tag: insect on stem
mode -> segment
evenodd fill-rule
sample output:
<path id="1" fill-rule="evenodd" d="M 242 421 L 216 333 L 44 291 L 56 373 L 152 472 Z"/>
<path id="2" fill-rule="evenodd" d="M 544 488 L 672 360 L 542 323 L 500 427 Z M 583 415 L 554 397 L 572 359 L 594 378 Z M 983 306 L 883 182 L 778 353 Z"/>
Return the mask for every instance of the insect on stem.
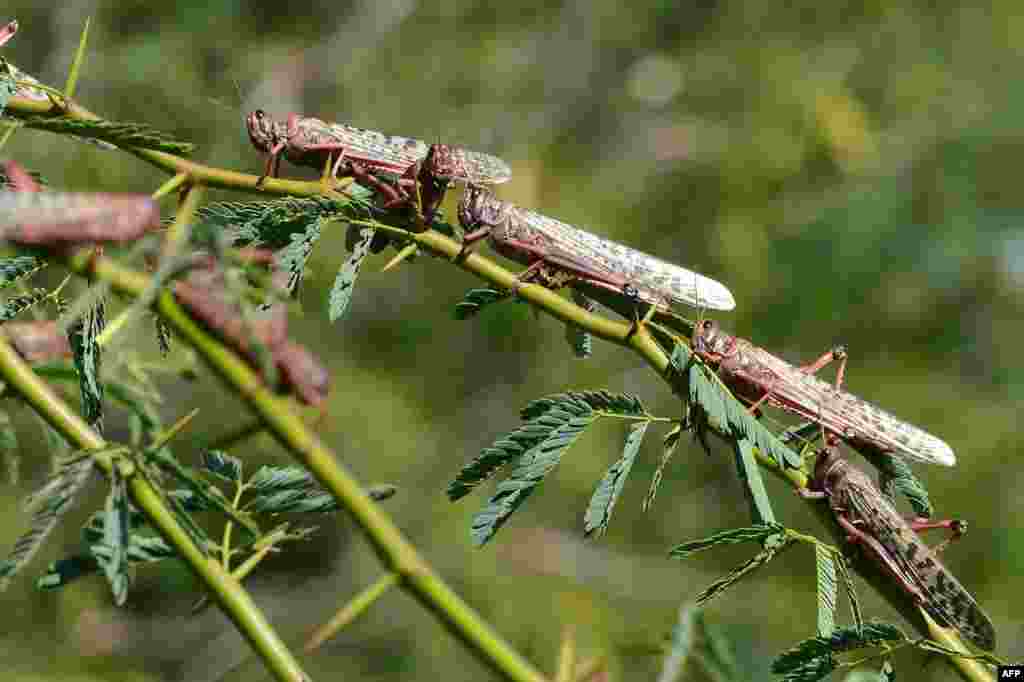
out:
<path id="1" fill-rule="evenodd" d="M 694 305 L 701 303 L 718 310 L 730 310 L 736 306 L 730 291 L 719 282 L 559 221 L 501 200 L 482 187 L 470 183 L 458 207 L 459 223 L 467 233 L 463 239 L 464 247 L 489 235 L 492 247 L 500 254 L 528 266 L 540 279 L 575 287 L 596 287 L 616 297 L 639 301 L 664 309 L 672 302 Z"/>
<path id="2" fill-rule="evenodd" d="M 748 341 L 724 332 L 715 321 L 703 320 L 695 327 L 692 346 L 695 353 L 718 370 L 719 377 L 740 399 L 755 407 L 765 403 L 798 416 L 839 437 L 856 450 L 870 454 L 894 454 L 927 463 L 951 466 L 957 462 L 953 451 L 945 442 L 919 428 L 840 388 L 845 372 L 846 350 L 839 345 L 806 367 L 796 367 Z M 840 364 L 835 385 L 830 385 L 812 374 L 836 358 Z"/>
<path id="3" fill-rule="evenodd" d="M 871 477 L 842 458 L 834 439 L 828 438 L 818 457 L 808 491 L 800 493 L 806 497 L 827 498 L 836 521 L 850 542 L 858 543 L 874 561 L 908 593 L 915 603 L 941 624 L 955 628 L 979 648 L 989 651 L 995 648 L 995 632 L 991 621 L 972 596 L 937 558 L 935 551 L 927 546 L 917 535 L 918 528 L 949 528 L 953 533 L 952 539 L 962 533 L 963 523 L 955 520 L 932 522 L 906 521 L 877 487 Z"/>

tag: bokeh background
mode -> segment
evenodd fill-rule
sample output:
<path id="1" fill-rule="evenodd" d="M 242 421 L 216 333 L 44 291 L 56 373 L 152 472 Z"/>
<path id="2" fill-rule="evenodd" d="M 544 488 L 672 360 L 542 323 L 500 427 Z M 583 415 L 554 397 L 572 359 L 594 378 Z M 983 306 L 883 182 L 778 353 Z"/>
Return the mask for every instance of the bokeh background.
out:
<path id="1" fill-rule="evenodd" d="M 513 164 L 514 178 L 500 195 L 722 280 L 735 292 L 738 309 L 720 317 L 726 327 L 793 361 L 807 361 L 838 341 L 850 346 L 849 389 L 949 441 L 959 457 L 956 469 L 918 466 L 941 515 L 970 519 L 970 534 L 946 553 L 946 563 L 986 608 L 998 628 L 1000 654 L 1020 660 L 1022 642 L 1024 440 L 1018 430 L 1024 386 L 1020 346 L 1024 300 L 1024 213 L 1018 168 L 1024 147 L 1021 74 L 1024 16 L 1013 1 L 961 7 L 913 2 L 610 2 L 518 3 L 187 0 L 173 3 L 8 0 L 2 13 L 22 24 L 3 56 L 48 83 L 61 85 L 86 17 L 93 17 L 90 48 L 78 92 L 82 104 L 111 119 L 147 122 L 196 143 L 200 161 L 257 173 L 262 161 L 244 137 L 243 113 L 259 107 L 279 116 L 294 111 L 393 133 L 460 144 L 498 154 Z M 367 262 L 346 321 L 326 322 L 326 294 L 345 253 L 341 230 L 322 238 L 311 260 L 294 329 L 330 365 L 335 383 L 322 435 L 362 480 L 401 486 L 385 507 L 449 582 L 542 669 L 552 670 L 561 627 L 575 623 L 583 655 L 608 654 L 614 679 L 653 679 L 660 662 L 653 652 L 672 627 L 679 603 L 749 556 L 752 548 L 719 549 L 679 563 L 665 557 L 673 544 L 750 522 L 728 449 L 719 443 L 712 458 L 690 443 L 677 453 L 652 512 L 639 512 L 661 445 L 653 428 L 606 537 L 585 542 L 581 522 L 589 495 L 622 446 L 623 427 L 602 425 L 576 445 L 553 475 L 486 548 L 472 549 L 468 528 L 487 491 L 451 505 L 442 491 L 464 462 L 518 423 L 517 410 L 532 398 L 569 389 L 601 388 L 638 393 L 657 414 L 675 416 L 679 404 L 635 355 L 600 342 L 589 361 L 573 360 L 559 324 L 516 303 L 497 306 L 468 323 L 453 320 L 452 307 L 477 280 L 428 257 L 388 274 L 377 273 L 388 253 Z M 172 563 L 140 572 L 126 609 L 114 609 L 102 579 L 85 580 L 60 593 L 35 593 L 30 583 L 48 562 L 77 547 L 77 524 L 103 500 L 98 487 L 1 599 L 0 652 L 5 680 L 211 680 L 240 662 L 253 680 L 264 675 L 221 614 L 188 615 L 198 587 L 186 570 Z M 492 680 L 492 676 L 409 597 L 396 590 L 305 664 L 316 679 Z M 273 560 L 248 583 L 283 635 L 297 639 L 379 575 L 380 567 L 343 514 L 323 521 L 314 539 Z M 708 616 L 728 636 L 747 680 L 767 679 L 771 657 L 815 631 L 813 553 L 797 548 L 712 603 Z M 138 160 L 44 133 L 21 131 L 3 151 L 62 187 L 150 192 L 166 178 Z M 166 383 L 165 420 L 203 408 L 176 451 L 193 462 L 201 445 L 247 418 L 213 378 Z M 3 535 L 9 545 L 25 526 L 16 501 L 45 478 L 46 448 L 27 429 L 20 482 L 1 486 Z M 787 487 L 769 480 L 777 514 L 786 525 L 828 537 L 826 530 Z M 941 665 L 901 653 L 896 666 L 915 679 L 956 679 Z M 265 437 L 234 450 L 250 467 L 287 458 Z M 901 621 L 870 589 L 861 589 L 867 615 Z"/>

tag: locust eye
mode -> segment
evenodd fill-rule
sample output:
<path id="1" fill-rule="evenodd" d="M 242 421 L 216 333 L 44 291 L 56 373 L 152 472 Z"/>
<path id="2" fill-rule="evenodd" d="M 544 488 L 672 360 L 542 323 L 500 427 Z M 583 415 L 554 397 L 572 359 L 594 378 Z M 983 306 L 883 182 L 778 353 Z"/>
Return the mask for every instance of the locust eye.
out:
<path id="1" fill-rule="evenodd" d="M 259 109 L 254 112 L 255 119 L 262 121 L 265 117 L 266 115 L 264 111 Z"/>

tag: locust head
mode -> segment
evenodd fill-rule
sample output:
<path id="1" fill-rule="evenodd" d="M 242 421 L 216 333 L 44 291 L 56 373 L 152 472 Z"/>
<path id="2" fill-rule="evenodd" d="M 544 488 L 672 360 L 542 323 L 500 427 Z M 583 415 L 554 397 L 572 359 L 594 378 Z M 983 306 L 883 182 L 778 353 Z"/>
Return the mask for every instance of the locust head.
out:
<path id="1" fill-rule="evenodd" d="M 694 352 L 706 360 L 713 363 L 718 362 L 732 353 L 734 346 L 734 337 L 722 331 L 718 323 L 712 320 L 703 319 L 697 322 L 692 339 Z"/>
<path id="2" fill-rule="evenodd" d="M 850 466 L 842 457 L 839 451 L 839 442 L 837 437 L 830 433 L 825 433 L 825 444 L 819 452 L 816 459 L 813 474 L 809 483 L 810 490 L 823 492 L 830 495 L 837 487 L 850 474 Z"/>
<path id="3" fill-rule="evenodd" d="M 447 181 L 462 174 L 461 165 L 449 145 L 441 144 L 432 144 L 427 155 L 422 162 L 424 166 L 436 181 Z"/>
<path id="4" fill-rule="evenodd" d="M 249 138 L 255 148 L 264 152 L 270 152 L 282 140 L 286 138 L 285 132 L 280 128 L 284 125 L 276 122 L 268 116 L 261 110 L 256 110 L 246 116 L 246 126 Z"/>

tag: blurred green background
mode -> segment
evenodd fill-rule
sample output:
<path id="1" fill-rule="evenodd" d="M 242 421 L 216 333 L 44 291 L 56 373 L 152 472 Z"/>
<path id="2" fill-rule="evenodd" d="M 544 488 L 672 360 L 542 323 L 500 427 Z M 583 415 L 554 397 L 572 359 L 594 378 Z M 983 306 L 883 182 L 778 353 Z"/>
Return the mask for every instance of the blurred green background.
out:
<path id="1" fill-rule="evenodd" d="M 739 308 L 722 325 L 797 363 L 840 341 L 850 346 L 849 389 L 949 441 L 960 459 L 956 469 L 918 466 L 941 515 L 970 519 L 971 531 L 944 559 L 996 622 L 1000 655 L 1019 659 L 1024 633 L 1022 622 L 1024 441 L 1017 429 L 1024 382 L 1019 340 L 1024 331 L 1024 207 L 1016 171 L 1024 146 L 1021 74 L 1024 17 L 1015 1 L 966 8 L 915 2 L 677 3 L 662 2 L 468 3 L 187 0 L 174 3 L 11 0 L 3 11 L 22 25 L 3 55 L 49 84 L 61 85 L 86 16 L 93 19 L 90 49 L 77 93 L 83 105 L 112 119 L 146 122 L 197 143 L 197 160 L 257 173 L 263 161 L 245 139 L 243 113 L 259 107 L 279 116 L 294 111 L 391 133 L 466 145 L 505 157 L 515 174 L 499 195 L 717 278 L 733 289 Z M 559 324 L 516 303 L 497 306 L 468 323 L 453 320 L 452 307 L 477 280 L 427 257 L 387 275 L 377 272 L 390 253 L 368 260 L 346 321 L 328 326 L 325 298 L 345 251 L 341 229 L 318 242 L 304 286 L 295 334 L 329 363 L 335 382 L 322 435 L 362 480 L 401 486 L 385 508 L 453 586 L 539 667 L 551 671 L 562 625 L 576 624 L 582 655 L 609 654 L 613 679 L 653 679 L 661 663 L 650 652 L 671 629 L 679 603 L 752 554 L 750 548 L 721 549 L 678 563 L 665 558 L 673 544 L 750 522 L 728 449 L 719 443 L 711 459 L 690 443 L 678 451 L 651 513 L 639 509 L 661 448 L 653 428 L 605 538 L 583 541 L 582 516 L 592 490 L 621 447 L 624 428 L 603 425 L 576 445 L 550 479 L 484 550 L 470 547 L 468 527 L 487 490 L 450 505 L 442 491 L 463 463 L 518 423 L 517 410 L 531 399 L 562 390 L 600 388 L 638 393 L 658 415 L 676 416 L 679 404 L 634 354 L 599 342 L 589 361 L 573 360 Z M 198 588 L 185 570 L 168 564 L 140 572 L 126 609 L 116 610 L 101 578 L 43 595 L 29 588 L 46 563 L 77 546 L 77 524 L 103 500 L 98 487 L 5 594 L 0 646 L 4 680 L 212 680 L 245 657 L 245 646 L 217 610 L 188 616 Z M 494 678 L 409 597 L 396 590 L 305 664 L 317 679 L 481 680 Z M 343 513 L 324 522 L 314 540 L 270 561 L 248 584 L 285 637 L 298 638 L 380 574 L 380 568 Z M 767 679 L 771 657 L 815 631 L 813 553 L 797 548 L 712 603 L 708 617 L 724 629 L 749 680 Z M 66 189 L 151 191 L 167 178 L 137 160 L 43 133 L 22 130 L 3 151 Z M 196 405 L 203 411 L 176 451 L 195 462 L 198 446 L 247 418 L 213 378 L 168 385 L 164 416 L 169 422 Z M 46 476 L 46 451 L 26 433 L 21 484 L 2 487 L 4 536 L 11 544 L 26 522 L 16 502 Z M 828 538 L 825 530 L 788 488 L 768 481 L 781 522 Z M 896 666 L 918 679 L 956 679 L 943 666 L 901 653 Z M 235 450 L 251 467 L 287 458 L 265 437 Z M 868 589 L 862 589 L 867 615 L 902 621 Z"/>

